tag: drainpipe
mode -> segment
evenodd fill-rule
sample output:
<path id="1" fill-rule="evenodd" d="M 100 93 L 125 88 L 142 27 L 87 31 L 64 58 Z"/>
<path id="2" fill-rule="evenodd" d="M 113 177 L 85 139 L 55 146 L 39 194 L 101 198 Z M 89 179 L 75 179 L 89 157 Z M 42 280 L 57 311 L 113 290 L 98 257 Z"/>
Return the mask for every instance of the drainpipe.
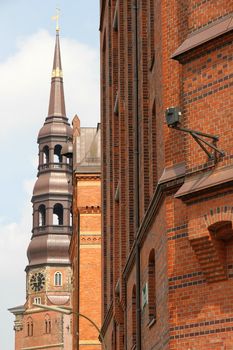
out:
<path id="1" fill-rule="evenodd" d="M 78 222 L 77 233 L 77 263 L 78 267 L 77 271 L 78 285 L 77 304 L 78 308 L 77 310 L 77 314 L 80 312 L 80 212 L 78 208 L 78 214 L 77 218 Z M 77 350 L 79 349 L 79 331 L 80 333 L 79 326 L 79 317 L 76 315 L 73 315 L 76 317 L 77 333 L 76 331 Z M 77 187 L 77 183 L 76 181 L 76 185 Z M 76 180 L 77 182 L 77 179 Z"/>
<path id="2" fill-rule="evenodd" d="M 135 256 L 136 264 L 136 349 L 139 350 L 141 349 L 141 306 L 140 297 L 141 293 L 140 282 L 140 247 L 137 241 L 137 234 L 140 223 L 140 210 L 139 187 L 139 171 L 140 167 L 139 150 L 139 82 L 139 74 L 138 69 L 139 65 L 139 61 L 138 52 L 139 54 L 138 45 L 138 0 L 134 0 L 133 8 L 134 10 L 134 37 L 135 49 L 134 58 L 135 62 L 134 67 L 134 99 L 135 103 L 134 118 L 134 168 L 135 204 L 135 228 L 136 250 L 136 258 Z"/>

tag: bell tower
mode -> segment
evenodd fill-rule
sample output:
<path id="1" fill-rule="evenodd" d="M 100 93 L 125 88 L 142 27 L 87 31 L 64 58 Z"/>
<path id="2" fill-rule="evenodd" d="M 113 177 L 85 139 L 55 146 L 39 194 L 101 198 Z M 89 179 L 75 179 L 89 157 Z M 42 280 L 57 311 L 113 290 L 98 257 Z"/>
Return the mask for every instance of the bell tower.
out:
<path id="1" fill-rule="evenodd" d="M 33 209 L 33 223 L 31 240 L 27 251 L 28 263 L 26 270 L 26 290 L 27 296 L 25 305 L 9 310 L 17 316 L 15 321 L 16 341 L 15 350 L 23 348 L 46 348 L 52 345 L 56 349 L 71 349 L 70 318 L 53 311 L 44 311 L 34 306 L 34 303 L 67 307 L 71 308 L 71 266 L 68 252 L 71 238 L 72 228 L 71 208 L 72 204 L 72 165 L 69 160 L 61 154 L 62 147 L 72 138 L 72 130 L 66 116 L 60 48 L 59 29 L 57 26 L 56 33 L 56 39 L 53 64 L 48 115 L 38 135 L 39 156 L 37 180 L 34 187 L 32 199 Z"/>
<path id="2" fill-rule="evenodd" d="M 29 296 L 37 297 L 38 293 L 41 293 L 42 303 L 45 303 L 53 297 L 60 295 L 67 290 L 68 282 L 70 278 L 70 264 L 68 251 L 71 233 L 71 224 L 72 187 L 71 183 L 72 167 L 67 158 L 61 155 L 62 148 L 72 136 L 72 130 L 66 117 L 60 49 L 59 36 L 59 31 L 57 30 L 51 85 L 50 97 L 48 115 L 43 126 L 39 132 L 38 138 L 39 152 L 38 178 L 35 184 L 32 197 L 33 209 L 33 221 L 32 238 L 27 251 L 28 259 L 29 263 L 26 269 L 28 279 L 27 288 L 27 292 Z"/>

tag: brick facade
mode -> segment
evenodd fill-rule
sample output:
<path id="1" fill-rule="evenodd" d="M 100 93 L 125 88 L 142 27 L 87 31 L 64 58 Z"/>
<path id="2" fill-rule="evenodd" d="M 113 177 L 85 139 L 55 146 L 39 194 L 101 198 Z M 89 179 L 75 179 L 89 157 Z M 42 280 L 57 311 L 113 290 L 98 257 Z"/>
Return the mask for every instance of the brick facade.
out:
<path id="1" fill-rule="evenodd" d="M 49 349 L 51 348 L 56 350 L 65 349 L 71 349 L 72 338 L 70 330 L 71 326 L 71 317 L 68 315 L 63 315 L 57 312 L 49 311 L 41 311 L 41 309 L 29 308 L 26 304 L 25 306 L 27 311 L 22 314 L 18 317 L 16 316 L 15 326 L 14 328 L 16 332 L 15 335 L 15 349 L 19 350 L 26 349 L 24 350 L 41 349 Z M 47 305 L 54 305 L 51 302 Z M 69 304 L 64 306 L 70 307 Z"/>
<path id="2" fill-rule="evenodd" d="M 101 323 L 101 191 L 100 168 L 100 153 L 99 132 L 94 128 L 80 128 L 80 121 L 76 116 L 73 121 L 74 147 L 73 159 L 74 161 L 74 172 L 73 183 L 74 187 L 73 204 L 73 233 L 70 248 L 70 255 L 73 268 L 73 308 L 74 312 L 78 312 L 90 318 L 100 329 Z M 78 320 L 75 314 L 73 320 L 73 349 L 97 350 L 100 349 L 99 335 L 97 331 L 89 321 L 80 316 Z"/>
<path id="3" fill-rule="evenodd" d="M 102 328 L 108 349 L 173 349 L 217 349 L 232 349 L 233 328 L 232 289 L 232 215 L 233 144 L 231 133 L 233 100 L 232 96 L 233 76 L 232 50 L 233 42 L 233 5 L 231 1 L 221 0 L 214 1 L 142 0 L 102 0 L 100 21 L 101 79 L 102 176 L 102 251 L 103 255 Z M 181 110 L 180 126 L 220 137 L 213 145 L 226 153 L 224 157 L 205 143 L 198 144 L 197 139 L 190 134 L 168 127 L 165 121 L 165 110 L 173 105 Z M 213 143 L 211 138 L 201 137 L 206 142 Z M 203 151 L 203 144 L 209 154 Z"/>

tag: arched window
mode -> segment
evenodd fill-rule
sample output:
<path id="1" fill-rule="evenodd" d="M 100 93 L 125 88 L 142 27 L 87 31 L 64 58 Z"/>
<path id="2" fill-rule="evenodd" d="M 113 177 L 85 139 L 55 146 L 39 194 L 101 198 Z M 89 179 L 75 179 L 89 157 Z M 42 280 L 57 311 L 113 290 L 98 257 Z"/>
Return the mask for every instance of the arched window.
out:
<path id="1" fill-rule="evenodd" d="M 72 226 L 73 222 L 73 216 L 72 209 L 71 207 L 70 214 L 70 226 Z"/>
<path id="2" fill-rule="evenodd" d="M 136 345 L 136 287 L 134 284 L 132 292 L 132 347 Z"/>
<path id="3" fill-rule="evenodd" d="M 54 285 L 57 286 L 62 286 L 62 273 L 60 272 L 56 272 L 54 275 Z"/>
<path id="4" fill-rule="evenodd" d="M 43 153 L 43 164 L 45 165 L 49 163 L 49 148 L 48 146 L 44 146 L 42 151 Z"/>
<path id="5" fill-rule="evenodd" d="M 216 240 L 226 243 L 231 240 L 233 235 L 232 236 L 233 231 L 232 226 L 232 221 L 228 221 L 222 220 L 223 221 L 218 221 L 208 227 L 208 229 L 210 233 L 214 238 Z"/>
<path id="6" fill-rule="evenodd" d="M 149 256 L 148 265 L 148 308 L 149 322 L 156 320 L 156 289 L 155 262 L 155 253 L 154 249 L 152 249 Z"/>
<path id="7" fill-rule="evenodd" d="M 58 203 L 54 205 L 53 212 L 53 225 L 63 225 L 63 206 L 60 204 Z"/>
<path id="8" fill-rule="evenodd" d="M 33 336 L 33 321 L 31 317 L 30 316 L 27 320 L 27 336 Z"/>
<path id="9" fill-rule="evenodd" d="M 39 226 L 45 226 L 46 222 L 46 212 L 45 205 L 41 204 L 38 209 L 39 215 Z"/>
<path id="10" fill-rule="evenodd" d="M 46 334 L 50 334 L 51 332 L 51 320 L 48 314 L 47 316 L 46 314 L 45 319 L 45 332 Z"/>
<path id="11" fill-rule="evenodd" d="M 34 304 L 41 304 L 41 297 L 35 297 L 33 301 Z"/>
<path id="12" fill-rule="evenodd" d="M 62 159 L 61 152 L 62 146 L 60 145 L 56 145 L 54 148 L 54 163 L 62 163 Z"/>

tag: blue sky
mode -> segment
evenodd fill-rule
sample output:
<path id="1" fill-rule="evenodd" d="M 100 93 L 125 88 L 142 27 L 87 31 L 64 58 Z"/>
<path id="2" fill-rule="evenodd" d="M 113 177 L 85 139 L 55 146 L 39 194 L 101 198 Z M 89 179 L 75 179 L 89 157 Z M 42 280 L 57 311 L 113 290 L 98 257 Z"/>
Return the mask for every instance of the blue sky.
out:
<path id="1" fill-rule="evenodd" d="M 25 0 L 0 0 L 0 12 L 1 23 L 0 42 L 5 44 L 1 45 L 0 56 L 0 60 L 10 54 L 15 52 L 17 39 L 21 36 L 29 35 L 43 28 L 53 33 L 54 24 L 51 20 L 51 18 L 56 12 L 55 10 L 58 6 L 61 10 L 61 26 L 63 35 L 89 45 L 98 49 L 98 41 L 99 35 L 98 31 L 99 17 L 99 0 L 75 0 L 63 0 L 57 1 L 49 0 L 45 1 Z"/>
<path id="2" fill-rule="evenodd" d="M 55 23 L 50 19 L 55 13 L 56 6 L 61 9 L 61 45 L 66 105 L 67 115 L 71 121 L 75 113 L 79 115 L 82 126 L 95 126 L 99 120 L 99 0 L 62 0 L 58 1 L 52 0 L 41 1 L 29 0 L 0 0 L 0 108 L 0 119 L 1 123 L 0 134 L 1 163 L 0 182 L 0 266 L 1 286 L 5 287 L 0 289 L 0 350 L 14 350 L 13 318 L 6 309 L 25 303 L 25 276 L 24 269 L 27 263 L 26 250 L 30 240 L 32 211 L 30 202 L 33 186 L 36 176 L 38 150 L 36 141 L 38 132 L 47 115 L 50 84 L 55 35 Z"/>

